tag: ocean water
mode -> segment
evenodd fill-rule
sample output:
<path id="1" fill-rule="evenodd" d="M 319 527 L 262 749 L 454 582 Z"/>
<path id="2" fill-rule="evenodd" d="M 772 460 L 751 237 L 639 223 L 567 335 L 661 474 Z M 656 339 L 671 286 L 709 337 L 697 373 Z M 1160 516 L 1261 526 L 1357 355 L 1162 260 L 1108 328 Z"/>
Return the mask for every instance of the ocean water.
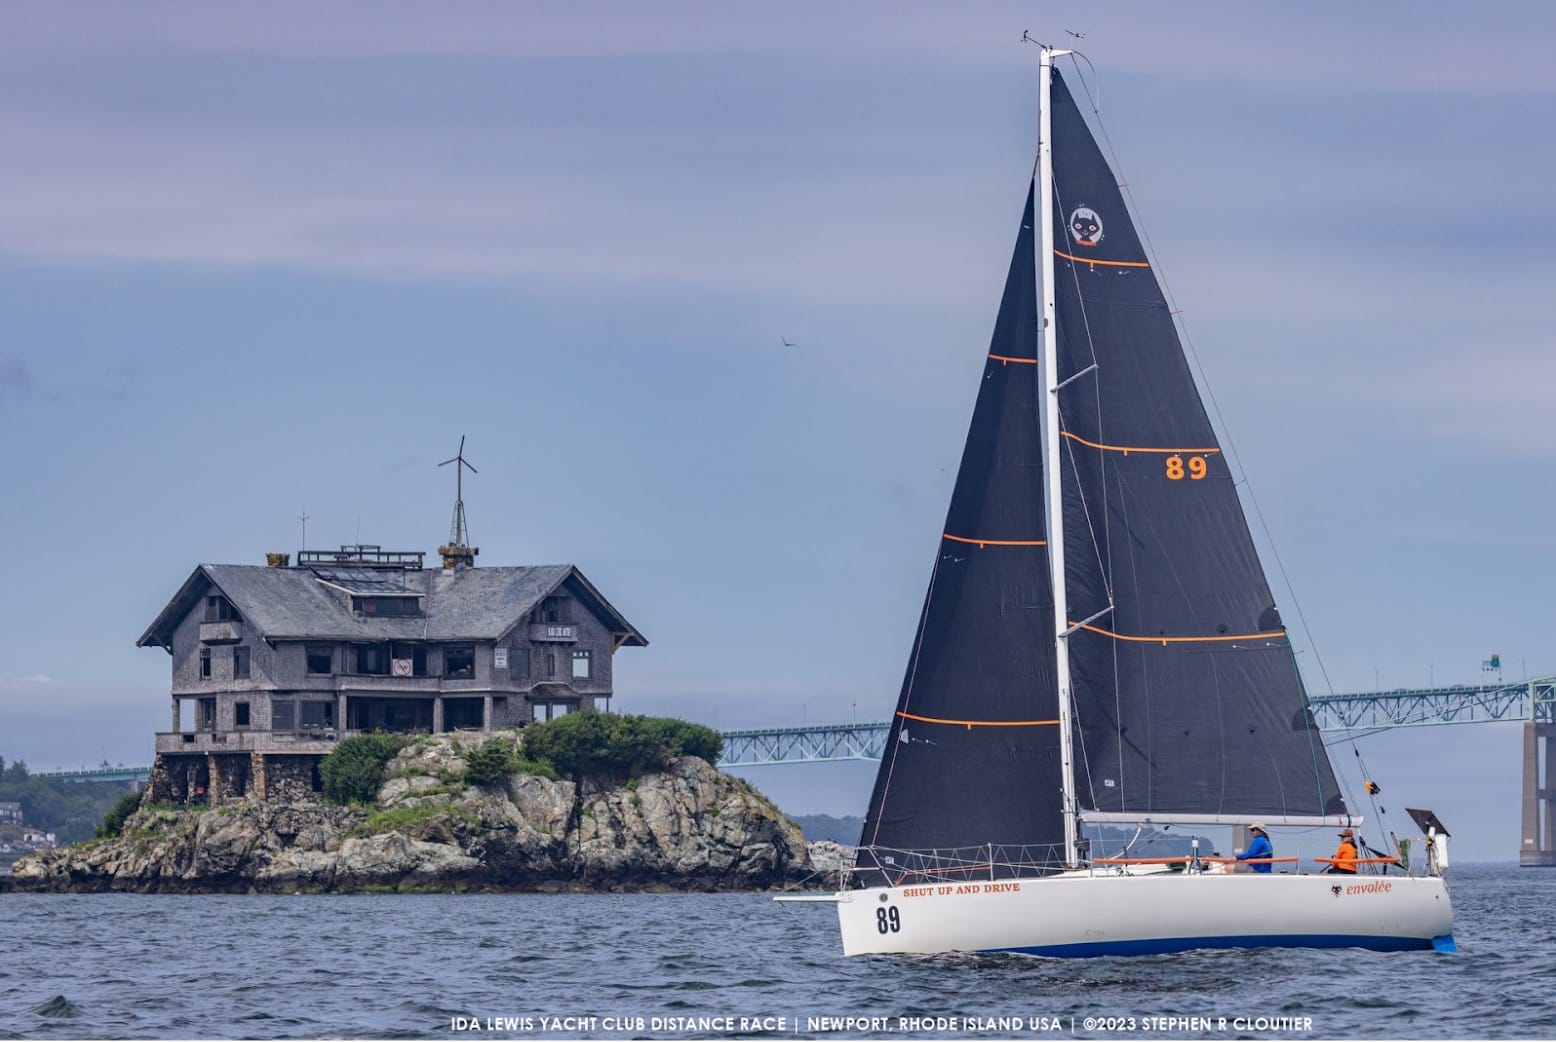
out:
<path id="1" fill-rule="evenodd" d="M 1458 954 L 1279 950 L 1203 952 L 1136 958 L 1052 960 L 1003 955 L 843 959 L 830 905 L 775 905 L 768 895 L 472 895 L 250 896 L 0 895 L 0 1038 L 1001 1038 L 1556 1038 L 1556 871 L 1465 864 L 1451 874 Z"/>

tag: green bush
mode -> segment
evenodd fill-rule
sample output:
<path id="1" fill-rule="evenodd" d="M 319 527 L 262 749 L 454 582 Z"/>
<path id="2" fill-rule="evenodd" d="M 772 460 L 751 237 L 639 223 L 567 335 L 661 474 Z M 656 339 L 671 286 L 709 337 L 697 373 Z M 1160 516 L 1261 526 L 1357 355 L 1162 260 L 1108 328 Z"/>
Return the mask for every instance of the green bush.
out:
<path id="1" fill-rule="evenodd" d="M 466 781 L 470 784 L 486 788 L 491 788 L 504 784 L 513 770 L 513 764 L 518 757 L 517 748 L 502 739 L 489 741 L 466 755 Z"/>
<path id="2" fill-rule="evenodd" d="M 126 819 L 140 807 L 142 793 L 131 792 L 124 795 L 105 815 L 101 824 L 94 831 L 94 838 L 103 839 L 121 835 Z"/>
<path id="3" fill-rule="evenodd" d="M 403 737 L 382 732 L 375 732 L 344 738 L 320 763 L 319 768 L 327 801 L 338 804 L 364 804 L 374 802 L 383 783 L 386 765 L 406 743 Z"/>
<path id="4" fill-rule="evenodd" d="M 677 719 L 585 711 L 568 715 L 550 722 L 531 725 L 525 732 L 524 753 L 529 759 L 552 766 L 559 774 L 574 778 L 597 777 L 615 780 L 628 779 L 663 766 L 676 757 L 692 754 L 715 764 L 722 752 L 722 736 L 706 727 Z"/>

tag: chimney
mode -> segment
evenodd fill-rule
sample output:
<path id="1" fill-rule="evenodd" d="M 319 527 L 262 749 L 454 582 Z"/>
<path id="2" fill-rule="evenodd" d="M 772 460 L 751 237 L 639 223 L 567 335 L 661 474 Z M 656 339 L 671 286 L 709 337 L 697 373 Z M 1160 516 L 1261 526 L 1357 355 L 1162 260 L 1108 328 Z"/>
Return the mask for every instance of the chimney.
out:
<path id="1" fill-rule="evenodd" d="M 266 552 L 266 560 L 267 566 L 272 568 L 289 566 L 291 554 L 287 553 Z"/>
<path id="2" fill-rule="evenodd" d="M 452 543 L 437 548 L 443 560 L 443 569 L 448 570 L 455 570 L 463 568 L 473 568 L 475 564 L 474 559 L 478 552 L 478 548 L 467 546 L 460 543 Z"/>

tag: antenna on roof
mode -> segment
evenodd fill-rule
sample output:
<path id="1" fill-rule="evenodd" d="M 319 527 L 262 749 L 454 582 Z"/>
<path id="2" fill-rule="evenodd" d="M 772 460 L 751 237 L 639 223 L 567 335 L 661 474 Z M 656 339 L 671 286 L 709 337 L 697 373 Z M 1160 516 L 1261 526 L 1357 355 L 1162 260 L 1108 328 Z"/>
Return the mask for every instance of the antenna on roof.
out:
<path id="1" fill-rule="evenodd" d="M 456 464 L 456 498 L 449 544 L 439 548 L 445 569 L 474 566 L 474 558 L 479 550 L 468 545 L 468 535 L 462 498 L 462 472 L 466 467 L 473 473 L 478 473 L 475 467 L 462 456 L 465 438 L 462 434 L 457 455 L 438 464 L 440 466 Z"/>
<path id="2" fill-rule="evenodd" d="M 306 506 L 302 507 L 303 512 L 299 517 L 301 524 L 301 542 L 299 546 L 299 550 L 306 550 L 306 528 L 309 517 L 306 512 Z"/>

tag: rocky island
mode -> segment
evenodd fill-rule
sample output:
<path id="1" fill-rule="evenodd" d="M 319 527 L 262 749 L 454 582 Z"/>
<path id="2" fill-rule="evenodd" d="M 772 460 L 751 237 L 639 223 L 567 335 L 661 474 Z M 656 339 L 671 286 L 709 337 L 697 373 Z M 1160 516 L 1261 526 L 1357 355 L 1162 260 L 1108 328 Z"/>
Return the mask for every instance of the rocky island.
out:
<path id="1" fill-rule="evenodd" d="M 123 820 L 117 834 L 21 859 L 4 885 L 12 891 L 184 893 L 238 892 L 619 891 L 731 891 L 818 884 L 800 829 L 754 788 L 694 755 L 672 756 L 622 777 L 576 775 L 570 779 L 524 759 L 522 731 L 421 735 L 399 746 L 372 781 L 373 799 L 338 806 L 323 799 L 232 799 L 213 807 L 143 803 Z"/>

